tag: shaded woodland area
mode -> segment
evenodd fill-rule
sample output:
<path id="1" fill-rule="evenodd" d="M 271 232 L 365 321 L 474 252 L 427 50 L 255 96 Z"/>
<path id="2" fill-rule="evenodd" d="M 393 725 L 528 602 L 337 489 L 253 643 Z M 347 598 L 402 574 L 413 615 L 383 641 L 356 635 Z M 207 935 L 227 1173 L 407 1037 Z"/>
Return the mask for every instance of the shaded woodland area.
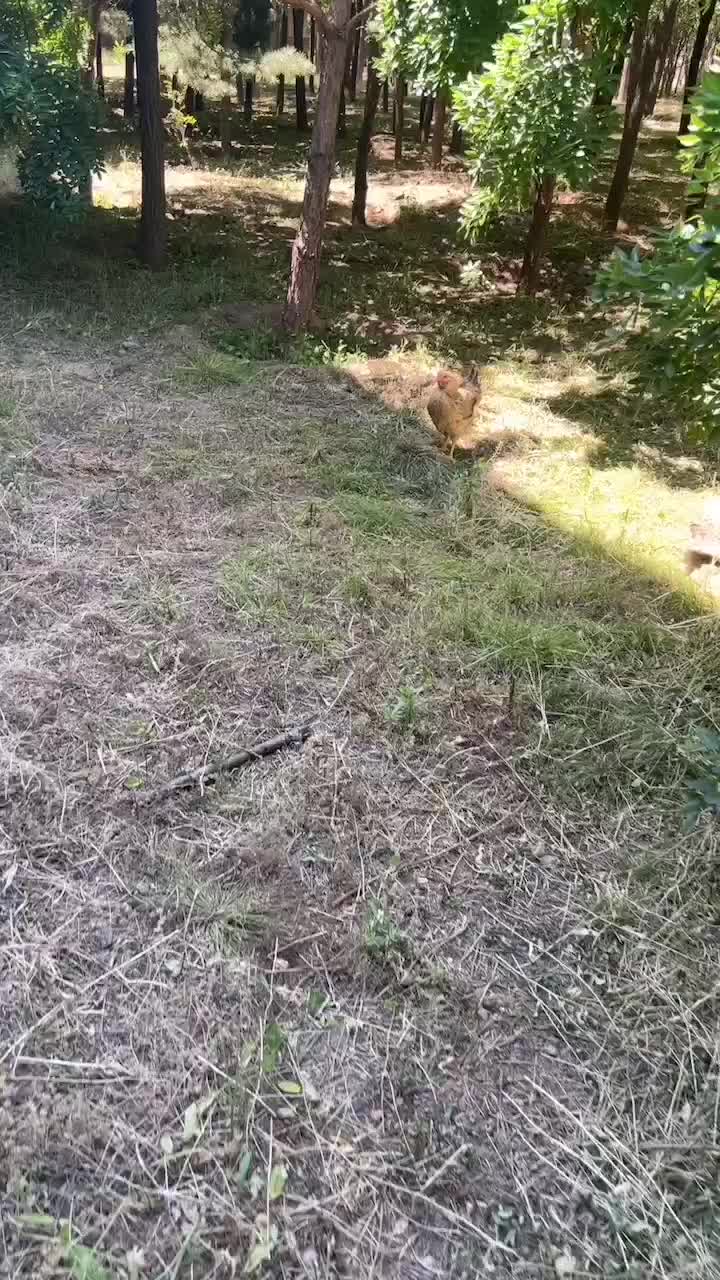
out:
<path id="1" fill-rule="evenodd" d="M 77 6 L 64 0 L 0 0 L 0 1277 L 144 1280 L 528 1277 L 712 1277 L 720 1274 L 718 920 L 720 741 L 718 442 L 720 438 L 720 22 L 714 0 L 377 0 L 165 0 Z"/>

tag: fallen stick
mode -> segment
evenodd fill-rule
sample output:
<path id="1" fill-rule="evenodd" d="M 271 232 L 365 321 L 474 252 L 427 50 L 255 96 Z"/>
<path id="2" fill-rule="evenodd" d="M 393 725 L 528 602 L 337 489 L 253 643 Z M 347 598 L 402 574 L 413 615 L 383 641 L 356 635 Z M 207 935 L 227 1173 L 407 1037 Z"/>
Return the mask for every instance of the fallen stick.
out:
<path id="1" fill-rule="evenodd" d="M 220 757 L 203 766 L 179 774 L 144 797 L 144 803 L 161 799 L 179 790 L 187 789 L 216 781 L 219 775 L 230 772 L 246 764 L 271 755 L 287 746 L 301 744 L 311 735 L 315 722 L 311 720 L 249 748 L 241 749 L 224 757 Z"/>

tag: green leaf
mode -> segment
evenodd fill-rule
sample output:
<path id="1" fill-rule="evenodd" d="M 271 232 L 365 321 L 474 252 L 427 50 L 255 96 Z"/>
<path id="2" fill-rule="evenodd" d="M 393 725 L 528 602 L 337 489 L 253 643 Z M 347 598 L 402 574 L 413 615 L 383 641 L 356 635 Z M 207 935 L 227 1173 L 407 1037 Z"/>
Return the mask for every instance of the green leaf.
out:
<path id="1" fill-rule="evenodd" d="M 246 1273 L 251 1274 L 257 1272 L 264 1264 L 270 1260 L 277 1244 L 278 1238 L 277 1228 L 273 1225 L 269 1227 L 263 1225 L 257 1233 L 257 1237 L 249 1252 L 244 1269 Z"/>
<path id="2" fill-rule="evenodd" d="M 81 1245 L 74 1244 L 69 1247 L 66 1255 L 74 1280 L 111 1280 L 110 1272 L 103 1266 L 94 1250 Z"/>
<path id="3" fill-rule="evenodd" d="M 56 1220 L 50 1215 L 39 1213 L 27 1213 L 16 1216 L 15 1221 L 20 1230 L 38 1231 L 48 1233 L 54 1233 L 56 1229 Z"/>
<path id="4" fill-rule="evenodd" d="M 292 1080 L 280 1080 L 277 1084 L 278 1089 L 285 1095 L 302 1096 L 303 1092 L 303 1088 L 301 1084 Z"/>
<path id="5" fill-rule="evenodd" d="M 269 1075 L 274 1073 L 278 1068 L 287 1037 L 282 1028 L 278 1024 L 272 1023 L 266 1029 L 263 1044 L 263 1071 Z"/>
<path id="6" fill-rule="evenodd" d="M 288 1177 L 287 1167 L 281 1163 L 272 1167 L 269 1184 L 269 1195 L 271 1200 L 276 1200 L 282 1197 L 286 1188 Z"/>

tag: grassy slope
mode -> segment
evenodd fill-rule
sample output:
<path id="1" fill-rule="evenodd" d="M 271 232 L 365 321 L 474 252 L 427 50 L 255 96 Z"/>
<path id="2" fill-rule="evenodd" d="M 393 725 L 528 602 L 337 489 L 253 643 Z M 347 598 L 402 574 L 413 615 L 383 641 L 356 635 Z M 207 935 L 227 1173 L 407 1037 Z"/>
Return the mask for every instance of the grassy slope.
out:
<path id="1" fill-rule="evenodd" d="M 565 207 L 552 232 L 557 282 L 533 305 L 502 293 L 513 255 L 500 238 L 476 253 L 494 289 L 465 286 L 453 227 L 458 188 L 447 182 L 426 211 L 384 193 L 399 222 L 358 238 L 336 205 L 322 301 L 331 332 L 287 352 L 269 338 L 239 334 L 209 306 L 278 297 L 297 206 L 296 155 L 272 154 L 273 181 L 261 178 L 270 133 L 262 122 L 243 150 L 238 175 L 179 174 L 171 272 L 152 282 L 132 263 L 130 213 L 104 210 L 57 241 L 46 263 L 29 253 L 38 226 L 6 218 L 2 376 L 4 571 L 2 752 L 9 797 L 3 815 L 0 975 L 5 1251 L 8 1275 L 227 1276 L 266 1240 L 272 1275 L 478 1275 L 492 1260 L 499 1274 L 717 1275 L 716 836 L 712 826 L 682 832 L 688 731 L 718 716 L 717 621 L 700 600 L 674 588 L 684 529 L 707 477 L 680 464 L 659 409 L 606 370 L 580 293 L 605 240 L 595 229 L 595 199 Z M 414 415 L 392 412 L 327 367 L 338 342 L 373 353 L 405 341 L 431 354 L 495 357 L 487 398 L 491 413 L 540 441 L 470 470 L 445 464 Z M 225 780 L 203 795 L 151 796 L 172 773 L 311 717 L 319 717 L 312 742 Z M 641 216 L 656 213 L 653 166 L 668 155 L 663 135 L 647 140 Z M 588 429 L 608 442 L 600 459 L 586 446 Z M 633 451 L 650 433 L 656 452 Z"/>

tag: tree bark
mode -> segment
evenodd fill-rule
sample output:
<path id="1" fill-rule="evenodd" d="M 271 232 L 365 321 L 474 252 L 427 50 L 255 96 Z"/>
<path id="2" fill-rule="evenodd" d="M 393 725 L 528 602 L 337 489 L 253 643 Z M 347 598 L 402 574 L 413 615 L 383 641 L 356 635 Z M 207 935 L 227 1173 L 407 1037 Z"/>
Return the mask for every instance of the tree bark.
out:
<path id="1" fill-rule="evenodd" d="M 427 101 L 427 95 L 424 91 L 421 95 L 419 107 L 418 138 L 418 142 L 422 142 L 424 119 Z"/>
<path id="2" fill-rule="evenodd" d="M 285 78 L 282 74 L 278 79 L 276 101 L 276 115 L 281 117 L 284 113 L 285 101 Z M 287 10 L 283 8 L 279 30 L 279 48 L 285 48 L 288 42 L 288 17 Z"/>
<path id="3" fill-rule="evenodd" d="M 451 139 L 449 149 L 450 153 L 454 155 L 462 155 L 464 151 L 464 137 L 462 128 L 457 121 L 453 121 Z"/>
<path id="4" fill-rule="evenodd" d="M 347 133 L 347 119 L 346 106 L 345 85 L 344 82 L 341 86 L 340 99 L 338 111 L 337 132 L 337 137 L 345 137 Z"/>
<path id="5" fill-rule="evenodd" d="M 160 269 L 166 264 L 167 238 L 164 151 L 164 137 L 162 124 L 158 48 L 158 23 L 157 0 L 135 0 L 134 9 L 135 45 L 139 101 L 142 178 L 142 196 L 139 251 L 142 261 L 152 269 Z"/>
<path id="6" fill-rule="evenodd" d="M 644 105 L 655 63 L 654 46 L 648 38 L 648 16 L 651 0 L 642 0 L 642 6 L 637 13 L 633 35 L 624 124 L 614 174 L 605 204 L 605 220 L 609 229 L 615 231 L 626 194 L 643 116 Z"/>
<path id="7" fill-rule="evenodd" d="M 296 125 L 298 133 L 304 133 L 308 131 L 308 120 L 305 77 L 296 77 L 295 84 L 296 110 Z M 304 23 L 305 13 L 299 9 L 293 9 L 292 13 L 293 27 L 293 38 L 294 46 L 300 53 L 304 52 Z"/>
<path id="8" fill-rule="evenodd" d="M 244 122 L 250 126 L 253 116 L 253 106 L 254 80 L 252 76 L 247 76 L 245 84 L 243 110 Z"/>
<path id="9" fill-rule="evenodd" d="M 389 84 L 387 79 L 383 80 L 382 93 L 382 109 L 384 114 L 389 114 Z"/>
<path id="10" fill-rule="evenodd" d="M 395 138 L 394 157 L 395 164 L 399 165 L 403 157 L 404 112 L 404 94 L 405 84 L 404 79 L 401 75 L 396 77 L 395 84 L 394 107 L 394 134 Z"/>
<path id="11" fill-rule="evenodd" d="M 355 226 L 366 227 L 366 210 L 368 183 L 368 164 L 373 127 L 380 99 L 381 84 L 374 63 L 377 50 L 374 40 L 369 49 L 366 91 L 363 116 L 357 143 L 352 221 Z"/>
<path id="12" fill-rule="evenodd" d="M 347 27 L 351 10 L 351 0 L 335 0 L 333 11 L 334 22 L 326 34 L 303 205 L 301 223 L 293 245 L 290 280 L 284 316 L 284 327 L 290 332 L 302 332 L 308 325 L 316 295 L 330 188 L 334 164 L 336 132 L 348 40 Z"/>
<path id="13" fill-rule="evenodd" d="M 544 246 L 546 234 L 552 208 L 556 182 L 555 175 L 545 174 L 537 190 L 532 219 L 527 237 L 524 257 L 518 284 L 518 292 L 525 291 L 530 297 L 536 293 L 539 275 L 539 268 Z"/>
<path id="14" fill-rule="evenodd" d="M 435 122 L 433 131 L 432 150 L 432 165 L 434 169 L 440 169 L 442 165 L 447 107 L 447 92 L 442 89 L 437 93 L 436 102 Z"/>
<path id="15" fill-rule="evenodd" d="M 219 118 L 221 150 L 227 155 L 232 154 L 232 103 L 230 94 L 224 94 L 220 103 L 220 120 Z"/>
<path id="16" fill-rule="evenodd" d="M 135 107 L 135 58 L 133 50 L 129 49 L 125 55 L 125 67 L 123 101 L 123 111 L 125 118 L 130 118 L 134 115 Z"/>
<path id="17" fill-rule="evenodd" d="M 691 117 L 690 103 L 693 90 L 697 86 L 699 75 L 710 27 L 716 10 L 717 0 L 707 0 L 700 17 L 690 58 L 683 100 L 683 109 L 679 129 L 679 136 L 683 136 L 689 132 Z"/>
<path id="18" fill-rule="evenodd" d="M 105 88 L 103 64 L 103 52 L 102 41 L 100 31 L 98 31 L 96 35 L 95 62 L 95 75 L 98 94 L 101 98 L 105 99 Z"/>
<path id="19" fill-rule="evenodd" d="M 436 96 L 430 95 L 427 102 L 425 112 L 425 118 L 423 124 L 422 141 L 424 146 L 429 142 L 432 131 L 436 107 Z"/>
<path id="20" fill-rule="evenodd" d="M 315 18 L 311 16 L 310 29 L 310 50 L 309 54 L 311 62 L 315 63 L 316 55 L 316 27 Z M 310 91 L 314 96 L 315 90 L 315 76 L 309 77 L 309 87 Z"/>
<path id="21" fill-rule="evenodd" d="M 193 87 L 188 85 L 185 91 L 183 108 L 185 116 L 191 116 L 196 118 L 196 112 L 197 108 L 196 103 L 197 96 Z M 193 125 L 189 122 L 185 124 L 184 135 L 186 139 L 191 138 L 193 131 Z"/>
<path id="22" fill-rule="evenodd" d="M 356 101 L 361 38 L 361 27 L 358 25 L 353 42 L 349 81 L 349 97 L 352 102 Z"/>
<path id="23" fill-rule="evenodd" d="M 679 0 L 668 5 L 657 24 L 653 42 L 655 46 L 655 60 L 650 85 L 644 105 L 644 116 L 649 117 L 654 114 L 660 87 L 660 83 L 667 58 L 679 7 Z"/>

